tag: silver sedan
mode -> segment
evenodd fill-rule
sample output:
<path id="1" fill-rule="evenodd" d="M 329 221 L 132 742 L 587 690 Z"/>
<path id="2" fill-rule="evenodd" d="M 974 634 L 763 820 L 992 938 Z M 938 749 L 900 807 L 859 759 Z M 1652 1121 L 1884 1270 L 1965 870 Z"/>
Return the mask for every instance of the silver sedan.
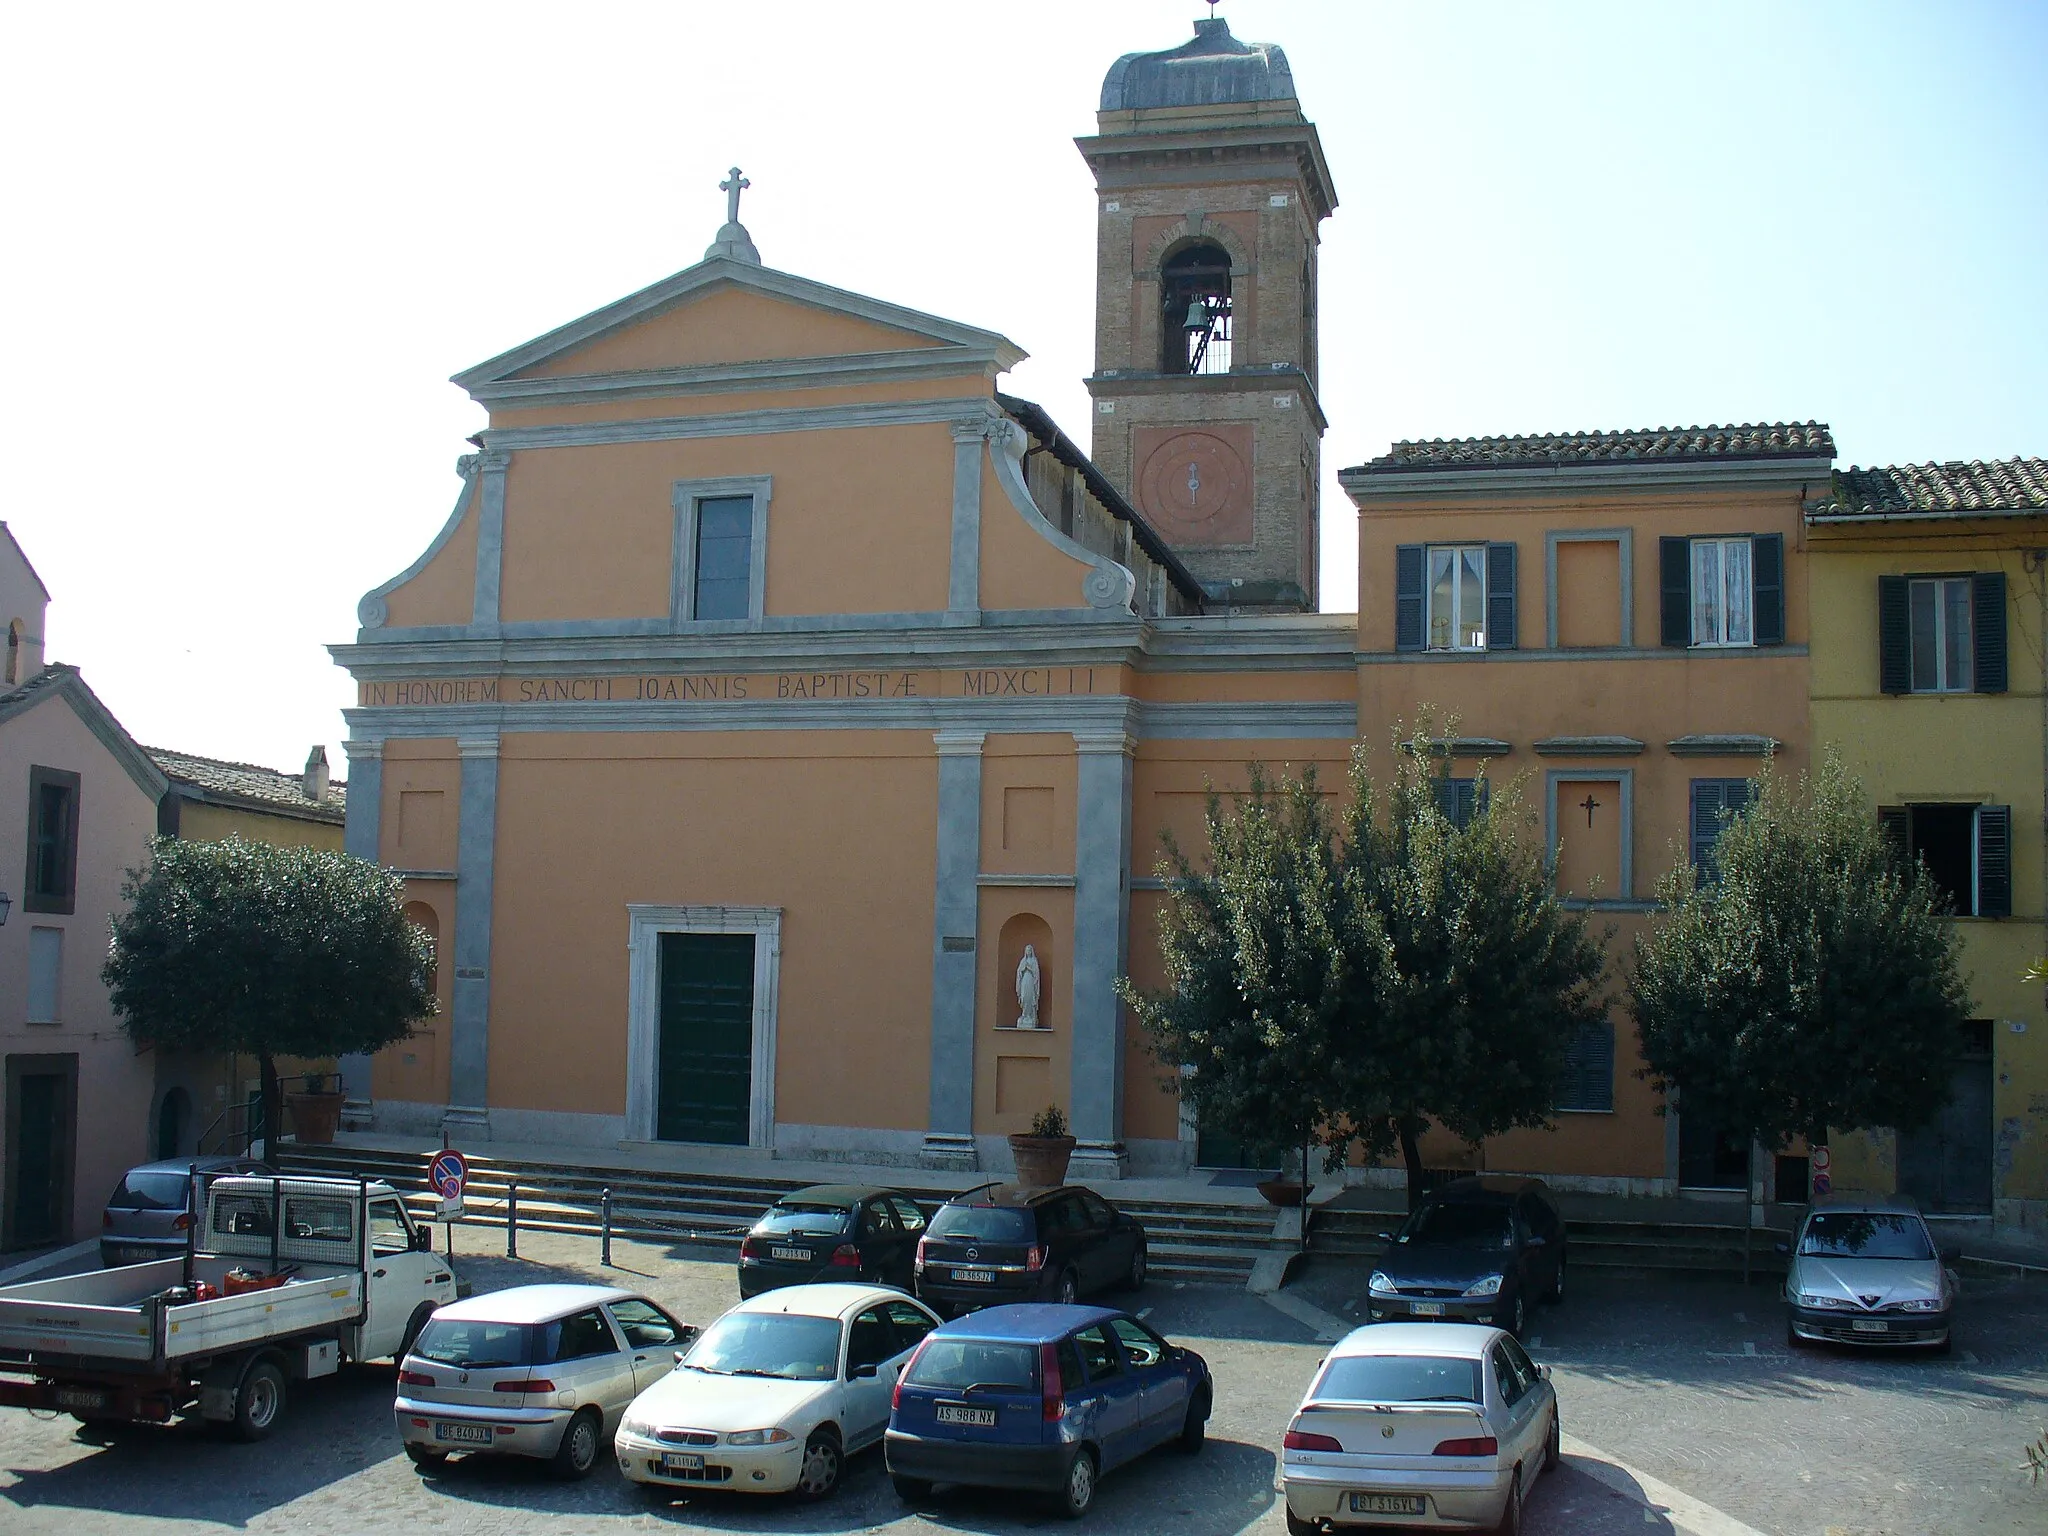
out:
<path id="1" fill-rule="evenodd" d="M 1950 1347 L 1952 1318 L 1958 1287 L 1916 1206 L 1906 1197 L 1842 1196 L 1825 1201 L 1810 1209 L 1792 1246 L 1785 1288 L 1788 1345 L 1797 1348 L 1824 1341 L 1878 1347 L 1920 1347 L 1943 1353 Z"/>
<path id="2" fill-rule="evenodd" d="M 1558 1402 L 1546 1368 L 1535 1366 L 1510 1334 L 1480 1324 L 1377 1324 L 1354 1330 L 1325 1358 L 1285 1434 L 1282 1469 L 1287 1527 L 1292 1536 L 1326 1530 L 1382 1526 L 1519 1531 L 1524 1500 L 1541 1472 L 1558 1465 L 1560 1435 Z"/>

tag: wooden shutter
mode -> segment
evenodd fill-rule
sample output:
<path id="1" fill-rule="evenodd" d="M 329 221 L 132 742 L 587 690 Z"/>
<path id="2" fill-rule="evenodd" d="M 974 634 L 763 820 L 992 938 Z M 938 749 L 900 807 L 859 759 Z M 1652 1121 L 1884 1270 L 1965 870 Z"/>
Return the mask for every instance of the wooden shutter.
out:
<path id="1" fill-rule="evenodd" d="M 1902 695 L 1911 691 L 1911 641 L 1908 585 L 1905 576 L 1887 575 L 1879 577 L 1879 617 L 1880 689 L 1884 694 Z"/>
<path id="2" fill-rule="evenodd" d="M 1395 645 L 1396 651 L 1418 651 L 1425 647 L 1425 545 L 1401 545 L 1396 548 Z"/>
<path id="3" fill-rule="evenodd" d="M 1753 640 L 1756 645 L 1782 645 L 1785 639 L 1784 545 L 1783 534 L 1765 534 L 1752 537 Z"/>
<path id="4" fill-rule="evenodd" d="M 1438 807 L 1444 816 L 1454 827 L 1464 828 L 1485 805 L 1485 798 L 1479 791 L 1478 779 L 1442 777 L 1435 780 Z"/>
<path id="5" fill-rule="evenodd" d="M 1684 648 L 1691 644 L 1690 538 L 1663 537 L 1659 540 L 1661 609 L 1660 644 L 1666 647 Z"/>
<path id="6" fill-rule="evenodd" d="M 1902 807 L 1880 807 L 1878 811 L 1880 826 L 1902 864 L 1906 864 L 1912 858 L 1911 839 L 1911 817 L 1909 808 Z"/>
<path id="7" fill-rule="evenodd" d="M 2004 693 L 2008 688 L 2006 578 L 2004 572 L 1979 572 L 1972 576 L 1974 691 L 1987 694 Z"/>
<path id="8" fill-rule="evenodd" d="M 1976 917 L 2010 917 L 2012 904 L 2011 812 L 2008 806 L 1986 805 L 1978 808 L 1976 819 L 1977 867 Z"/>
<path id="9" fill-rule="evenodd" d="M 1613 1107 L 1614 1027 L 1610 1021 L 1585 1026 L 1570 1044 L 1557 1102 L 1559 1109 L 1585 1111 L 1611 1111 Z"/>
<path id="10" fill-rule="evenodd" d="M 1486 647 L 1490 650 L 1517 649 L 1518 633 L 1517 594 L 1517 546 L 1510 542 L 1499 542 L 1486 545 Z"/>
<path id="11" fill-rule="evenodd" d="M 1694 779 L 1691 784 L 1691 862 L 1703 874 L 1710 873 L 1712 849 L 1721 829 L 1721 813 L 1726 804 L 1726 781 L 1715 779 Z"/>

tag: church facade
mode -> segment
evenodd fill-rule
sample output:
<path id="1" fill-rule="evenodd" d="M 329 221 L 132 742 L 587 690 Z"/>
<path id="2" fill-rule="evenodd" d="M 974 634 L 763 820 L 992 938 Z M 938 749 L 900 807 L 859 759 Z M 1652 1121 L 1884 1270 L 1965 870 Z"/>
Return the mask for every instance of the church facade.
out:
<path id="1" fill-rule="evenodd" d="M 1339 780 L 1352 746 L 1435 707 L 1455 779 L 1525 773 L 1565 890 L 1625 934 L 1648 917 L 1659 872 L 1703 852 L 1765 753 L 1808 762 L 1804 504 L 1827 489 L 1834 443 L 1817 424 L 1399 445 L 1340 477 L 1361 518 L 1361 614 L 1316 611 L 1323 414 L 1317 391 L 1317 233 L 1337 194 L 1281 54 L 1204 20 L 1182 48 L 1118 60 L 1104 83 L 1096 133 L 1078 142 L 1099 186 L 1098 297 L 1089 450 L 998 383 L 1024 353 L 1006 338 L 764 266 L 732 204 L 702 263 L 456 376 L 490 415 L 446 523 L 410 567 L 363 598 L 356 639 L 333 649 L 359 690 L 349 721 L 348 848 L 405 872 L 415 915 L 438 939 L 440 1014 L 406 1043 L 346 1067 L 355 1116 L 380 1130 L 569 1144 L 714 1143 L 776 1156 L 1008 1172 L 1006 1136 L 1055 1103 L 1073 1123 L 1077 1179 L 1173 1173 L 1243 1155 L 1203 1137 L 1114 996 L 1118 976 L 1155 984 L 1162 833 L 1199 851 L 1206 788 L 1241 786 L 1250 760 Z M 1727 1138 L 1660 1113 L 1623 1023 L 1577 1047 L 1557 1126 L 1488 1144 L 1482 1165 L 1620 1193 L 1726 1181 Z"/>

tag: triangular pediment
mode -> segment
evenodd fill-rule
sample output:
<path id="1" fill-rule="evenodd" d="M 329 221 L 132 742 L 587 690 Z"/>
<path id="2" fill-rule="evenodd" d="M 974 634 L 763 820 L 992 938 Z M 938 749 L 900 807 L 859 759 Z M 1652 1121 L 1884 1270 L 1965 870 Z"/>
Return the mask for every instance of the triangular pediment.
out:
<path id="1" fill-rule="evenodd" d="M 963 370 L 978 367 L 1001 372 L 1026 355 L 1003 336 L 744 262 L 715 257 L 455 376 L 454 381 L 484 403 L 530 397 L 550 381 L 670 377 L 678 378 L 764 365 L 910 354 L 933 364 L 956 359 Z"/>

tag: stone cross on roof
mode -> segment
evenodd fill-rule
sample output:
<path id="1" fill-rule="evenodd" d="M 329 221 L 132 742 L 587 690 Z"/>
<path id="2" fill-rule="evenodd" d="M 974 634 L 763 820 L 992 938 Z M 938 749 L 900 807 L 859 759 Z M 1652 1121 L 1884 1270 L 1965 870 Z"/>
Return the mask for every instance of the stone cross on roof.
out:
<path id="1" fill-rule="evenodd" d="M 727 193 L 727 217 L 715 240 L 705 253 L 705 260 L 724 258 L 759 266 L 762 262 L 748 232 L 738 219 L 739 195 L 752 184 L 743 176 L 739 167 L 733 166 L 728 179 L 720 183 L 720 190 Z"/>

